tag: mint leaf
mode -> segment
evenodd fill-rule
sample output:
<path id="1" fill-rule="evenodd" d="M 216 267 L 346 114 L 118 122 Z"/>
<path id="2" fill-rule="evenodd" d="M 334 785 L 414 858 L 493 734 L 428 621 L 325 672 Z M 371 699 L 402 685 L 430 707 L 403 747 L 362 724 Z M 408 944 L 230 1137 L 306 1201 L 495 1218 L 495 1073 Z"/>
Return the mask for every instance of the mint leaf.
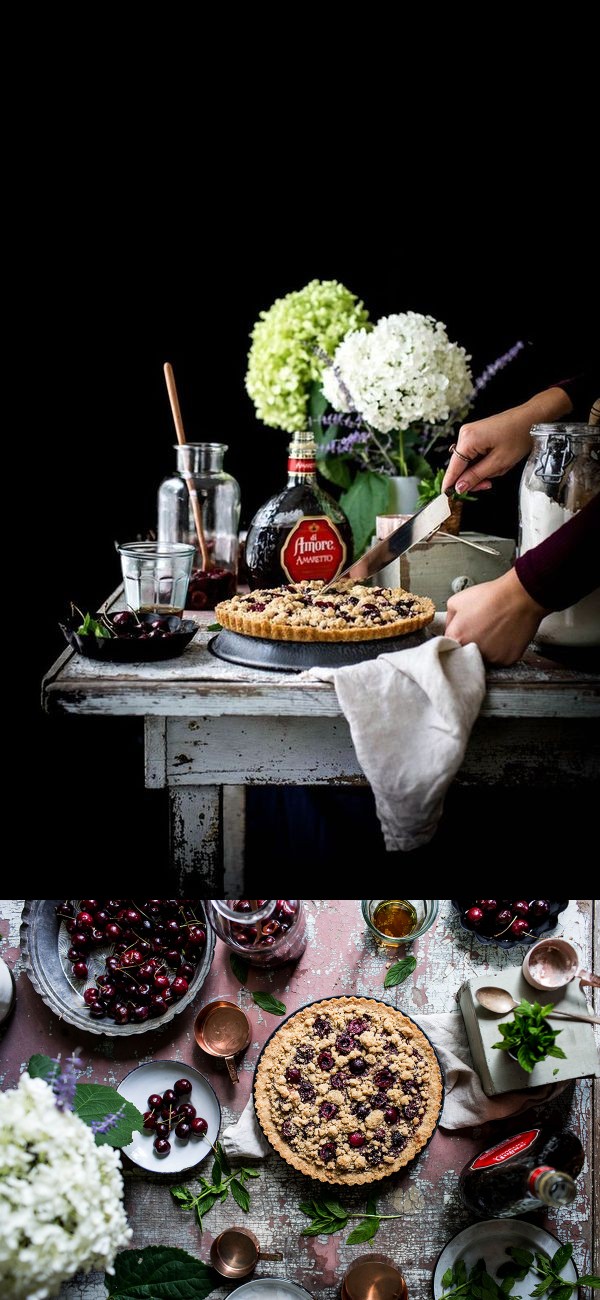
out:
<path id="1" fill-rule="evenodd" d="M 600 1289 L 600 1276 L 594 1275 L 585 1275 L 579 1278 L 579 1286 L 587 1286 L 596 1290 Z"/>
<path id="2" fill-rule="evenodd" d="M 93 1122 L 104 1120 L 107 1115 L 122 1111 L 114 1127 L 103 1133 L 95 1133 L 96 1145 L 106 1144 L 115 1147 L 122 1147 L 130 1143 L 134 1131 L 140 1131 L 143 1126 L 143 1116 L 133 1104 L 125 1100 L 116 1090 L 109 1086 L 90 1083 L 78 1083 L 75 1090 L 74 1111 L 84 1123 L 91 1127 Z"/>
<path id="3" fill-rule="evenodd" d="M 301 1202 L 298 1207 L 301 1212 L 309 1218 L 313 1218 L 314 1212 L 313 1206 L 311 1202 Z"/>
<path id="4" fill-rule="evenodd" d="M 222 630 L 222 625 L 218 621 L 207 626 L 205 630 L 212 631 L 218 631 Z"/>
<path id="5" fill-rule="evenodd" d="M 116 1255 L 114 1275 L 104 1275 L 109 1300 L 204 1300 L 215 1288 L 215 1276 L 208 1267 L 185 1251 L 174 1247 L 152 1246 L 139 1250 L 127 1250 Z"/>
<path id="6" fill-rule="evenodd" d="M 236 1202 L 244 1212 L 248 1212 L 250 1203 L 249 1193 L 235 1177 L 229 1185 L 232 1196 Z"/>
<path id="7" fill-rule="evenodd" d="M 253 1167 L 249 1166 L 244 1166 L 242 1171 L 245 1175 L 249 1177 L 256 1178 L 260 1177 L 260 1171 Z"/>
<path id="8" fill-rule="evenodd" d="M 348 1214 L 339 1204 L 339 1203 L 332 1199 L 324 1199 L 323 1204 L 327 1211 L 336 1218 L 347 1220 Z"/>
<path id="9" fill-rule="evenodd" d="M 330 1235 L 340 1230 L 340 1221 L 336 1219 L 319 1219 L 301 1231 L 301 1235 L 309 1236 L 326 1235 Z"/>
<path id="10" fill-rule="evenodd" d="M 193 1195 L 183 1186 L 178 1186 L 170 1188 L 171 1194 L 175 1200 L 185 1208 L 192 1208 L 194 1201 Z"/>
<path id="11" fill-rule="evenodd" d="M 346 1244 L 356 1244 L 370 1240 L 375 1236 L 380 1226 L 380 1220 L 376 1218 L 365 1220 L 354 1229 L 352 1231 L 346 1240 Z"/>
<path id="12" fill-rule="evenodd" d="M 242 985 L 246 985 L 249 969 L 249 962 L 241 957 L 236 952 L 231 952 L 229 958 L 232 971 L 234 975 Z"/>
<path id="13" fill-rule="evenodd" d="M 534 1259 L 534 1253 L 517 1246 L 508 1249 L 507 1252 L 515 1262 L 521 1266 L 530 1269 Z"/>
<path id="14" fill-rule="evenodd" d="M 270 993 L 253 992 L 252 996 L 254 1001 L 263 1011 L 280 1016 L 285 1014 L 287 1006 L 277 999 Z"/>
<path id="15" fill-rule="evenodd" d="M 383 987 L 388 988 L 393 987 L 403 982 L 416 969 L 416 958 L 412 955 L 401 960 L 389 968 L 386 974 Z"/>
<path id="16" fill-rule="evenodd" d="M 570 1243 L 565 1243 L 560 1246 L 553 1256 L 551 1261 L 552 1267 L 555 1273 L 560 1274 L 566 1263 L 571 1259 L 573 1252 L 573 1245 Z"/>
<path id="17" fill-rule="evenodd" d="M 223 1171 L 228 1174 L 232 1171 L 227 1157 L 224 1151 L 221 1143 L 217 1141 L 216 1148 L 217 1155 Z"/>
<path id="18" fill-rule="evenodd" d="M 446 1271 L 442 1277 L 441 1282 L 442 1288 L 445 1289 L 452 1284 L 453 1280 L 453 1270 L 450 1266 Z"/>
<path id="19" fill-rule="evenodd" d="M 211 1173 L 212 1183 L 218 1186 L 222 1180 L 222 1173 L 220 1160 L 218 1156 L 214 1160 Z"/>
<path id="20" fill-rule="evenodd" d="M 366 1210 L 366 1214 L 372 1215 L 376 1214 L 377 1200 L 375 1194 L 370 1194 L 367 1200 Z"/>
<path id="21" fill-rule="evenodd" d="M 27 1071 L 31 1078 L 41 1078 L 48 1081 L 57 1073 L 57 1067 L 56 1062 L 46 1055 L 40 1054 L 34 1054 L 30 1059 L 27 1066 Z"/>

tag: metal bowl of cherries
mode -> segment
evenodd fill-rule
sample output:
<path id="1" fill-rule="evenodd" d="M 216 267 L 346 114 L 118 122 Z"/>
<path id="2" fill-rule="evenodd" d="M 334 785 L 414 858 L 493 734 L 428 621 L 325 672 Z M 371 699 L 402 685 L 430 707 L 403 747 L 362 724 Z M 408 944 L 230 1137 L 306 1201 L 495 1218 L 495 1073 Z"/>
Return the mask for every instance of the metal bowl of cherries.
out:
<path id="1" fill-rule="evenodd" d="M 557 927 L 559 914 L 568 906 L 568 900 L 501 900 L 489 899 L 483 900 L 464 899 L 451 901 L 459 915 L 461 927 L 470 932 L 483 945 L 493 944 L 508 949 L 516 945 L 530 945 Z"/>

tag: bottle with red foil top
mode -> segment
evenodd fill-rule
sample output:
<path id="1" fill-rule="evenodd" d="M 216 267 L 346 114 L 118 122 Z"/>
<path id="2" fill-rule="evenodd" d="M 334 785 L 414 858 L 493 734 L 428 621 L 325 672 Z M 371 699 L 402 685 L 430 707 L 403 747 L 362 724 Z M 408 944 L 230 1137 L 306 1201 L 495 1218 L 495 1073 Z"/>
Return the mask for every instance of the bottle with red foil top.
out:
<path id="1" fill-rule="evenodd" d="M 352 535 L 350 526 L 343 512 L 335 500 L 318 485 L 316 473 L 316 449 L 313 433 L 300 432 L 293 435 L 289 450 L 287 487 L 267 501 L 254 516 L 247 534 L 245 556 L 251 588 L 267 588 L 304 580 L 332 580 L 352 560 Z"/>
<path id="2" fill-rule="evenodd" d="M 584 1163 L 584 1152 L 578 1137 L 570 1131 L 557 1132 L 541 1128 L 531 1128 L 510 1137 L 483 1151 L 464 1167 L 459 1177 L 459 1192 L 466 1207 L 480 1217 L 509 1217 L 538 1209 L 541 1204 L 558 1208 L 571 1202 L 577 1194 L 575 1180 Z"/>

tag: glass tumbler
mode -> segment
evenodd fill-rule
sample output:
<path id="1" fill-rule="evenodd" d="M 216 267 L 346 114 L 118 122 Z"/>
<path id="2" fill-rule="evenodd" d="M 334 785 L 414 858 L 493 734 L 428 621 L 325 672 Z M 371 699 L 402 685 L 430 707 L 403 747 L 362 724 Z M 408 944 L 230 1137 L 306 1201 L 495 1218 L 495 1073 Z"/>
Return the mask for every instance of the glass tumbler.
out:
<path id="1" fill-rule="evenodd" d="M 127 605 L 137 611 L 182 615 L 185 608 L 194 550 L 193 546 L 182 543 L 136 542 L 119 545 L 124 586 L 124 595 Z"/>
<path id="2" fill-rule="evenodd" d="M 361 900 L 362 913 L 369 929 L 378 941 L 385 946 L 396 947 L 405 944 L 409 944 L 422 937 L 433 924 L 438 914 L 439 900 L 408 900 L 387 899 L 383 900 Z"/>

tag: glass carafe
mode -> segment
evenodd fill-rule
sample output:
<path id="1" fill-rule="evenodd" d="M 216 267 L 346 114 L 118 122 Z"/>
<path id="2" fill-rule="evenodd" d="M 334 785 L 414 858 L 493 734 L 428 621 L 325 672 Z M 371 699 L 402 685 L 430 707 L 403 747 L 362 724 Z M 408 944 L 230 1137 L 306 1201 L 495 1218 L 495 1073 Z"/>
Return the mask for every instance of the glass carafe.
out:
<path id="1" fill-rule="evenodd" d="M 177 445 L 177 473 L 161 482 L 158 495 L 158 539 L 162 542 L 186 542 L 195 546 L 196 552 L 189 584 L 188 607 L 192 609 L 213 609 L 216 603 L 235 594 L 238 556 L 238 529 L 240 510 L 240 489 L 236 480 L 223 469 L 223 458 L 228 446 L 220 443 L 188 443 L 183 446 Z M 188 484 L 195 490 L 202 514 L 202 523 L 211 567 L 203 568 L 195 522 L 192 497 Z"/>
<path id="2" fill-rule="evenodd" d="M 212 900 L 208 899 L 203 901 L 208 920 L 215 932 L 231 950 L 237 953 L 252 965 L 263 967 L 277 967 L 299 958 L 306 946 L 306 917 L 302 900 Z"/>
<path id="3" fill-rule="evenodd" d="M 600 491 L 600 429 L 589 424 L 575 423 L 535 424 L 531 430 L 533 446 L 522 475 L 519 498 L 520 525 L 519 538 L 519 555 L 537 545 L 569 520 Z M 572 606 L 550 614 L 542 620 L 535 638 L 536 643 L 566 646 L 591 646 L 600 644 L 600 587 Z"/>

